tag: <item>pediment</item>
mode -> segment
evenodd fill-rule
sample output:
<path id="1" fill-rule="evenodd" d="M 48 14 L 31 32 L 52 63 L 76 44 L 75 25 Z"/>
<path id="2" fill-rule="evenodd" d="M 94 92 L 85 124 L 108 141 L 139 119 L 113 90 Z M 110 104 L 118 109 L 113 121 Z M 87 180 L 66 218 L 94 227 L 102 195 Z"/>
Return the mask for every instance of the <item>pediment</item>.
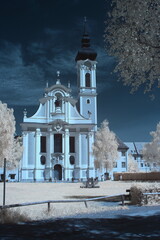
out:
<path id="1" fill-rule="evenodd" d="M 56 90 L 60 89 L 61 90 L 67 93 L 70 93 L 71 91 L 71 89 L 66 87 L 67 86 L 65 86 L 61 84 L 56 84 L 54 85 L 50 86 L 52 87 L 46 88 L 45 89 L 45 93 L 48 93 L 53 91 Z"/>

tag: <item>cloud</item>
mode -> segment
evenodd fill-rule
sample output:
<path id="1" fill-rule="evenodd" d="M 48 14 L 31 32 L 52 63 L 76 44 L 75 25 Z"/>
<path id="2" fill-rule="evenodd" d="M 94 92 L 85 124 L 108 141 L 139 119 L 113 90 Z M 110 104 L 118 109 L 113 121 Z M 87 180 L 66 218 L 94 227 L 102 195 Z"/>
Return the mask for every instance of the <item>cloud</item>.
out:
<path id="1" fill-rule="evenodd" d="M 64 33 L 64 29 L 63 31 L 59 29 L 47 28 L 45 28 L 44 31 L 45 34 L 52 37 L 53 38 L 57 38 L 59 35 Z"/>
<path id="2" fill-rule="evenodd" d="M 72 36 L 72 31 L 68 32 L 47 28 L 44 31 L 45 35 L 44 39 L 30 43 L 26 48 L 19 44 L 15 44 L 5 41 L 1 42 L 0 53 L 0 100 L 11 105 L 34 105 L 38 104 L 38 99 L 42 97 L 45 86 L 48 81 L 50 86 L 56 83 L 56 73 L 58 69 L 61 73 L 61 83 L 65 85 L 70 81 L 73 91 L 73 95 L 75 95 L 77 88 L 76 64 L 75 59 L 78 49 L 77 45 L 74 41 L 70 42 L 70 35 L 73 39 L 77 39 L 75 32 Z M 99 46 L 93 46 L 98 53 L 97 62 L 98 60 L 97 71 L 97 80 L 98 92 L 104 91 L 113 87 L 113 77 L 110 73 L 114 60 L 113 58 L 107 56 L 103 48 Z"/>
<path id="3" fill-rule="evenodd" d="M 28 60 L 29 58 L 28 64 L 32 64 L 30 63 L 33 62 L 40 68 L 43 69 L 44 74 L 44 78 L 51 83 L 53 83 L 53 79 L 56 77 L 56 73 L 58 70 L 60 71 L 62 76 L 67 75 L 73 76 L 74 74 L 76 75 L 75 67 L 75 63 L 74 58 L 75 60 L 76 51 L 68 49 L 66 49 L 64 43 L 63 44 L 56 42 L 59 41 L 55 39 L 50 43 L 49 43 L 51 40 L 48 41 L 47 44 L 40 42 L 33 43 L 29 46 L 27 50 L 28 52 Z M 55 34 L 53 33 L 52 37 Z M 67 80 L 66 78 L 65 83 Z"/>
<path id="4" fill-rule="evenodd" d="M 64 51 L 56 48 L 55 52 L 56 52 L 52 58 L 48 57 L 48 48 L 41 43 L 34 43 L 28 48 L 30 56 L 35 60 L 29 61 L 24 60 L 22 52 L 22 47 L 8 42 L 4 42 L 3 47 L 0 51 L 0 65 L 1 63 L 0 72 L 0 100 L 7 103 L 11 105 L 34 105 L 38 104 L 38 100 L 43 94 L 43 90 L 45 87 L 47 81 L 49 81 L 50 85 L 55 84 L 56 80 L 56 74 L 57 70 L 60 70 L 63 83 L 67 84 L 67 81 L 73 82 L 71 78 L 75 77 L 75 85 L 76 83 L 76 74 L 74 62 L 74 52 L 70 51 Z"/>
<path id="5" fill-rule="evenodd" d="M 113 72 L 115 63 L 115 61 L 113 57 L 108 56 L 103 47 L 98 46 L 94 46 L 94 47 L 97 52 L 97 63 L 98 61 L 97 68 L 97 87 L 98 93 L 100 93 L 104 91 L 109 90 L 114 87 L 116 80 L 116 76 Z"/>
<path id="6" fill-rule="evenodd" d="M 7 42 L 4 42 L 0 52 L 0 63 L 1 67 L 0 68 L 0 98 L 3 102 L 7 102 L 9 104 L 16 105 L 20 105 L 25 103 L 23 102 L 28 102 L 29 106 L 30 105 L 34 104 L 34 97 L 33 90 L 35 86 L 35 82 L 41 81 L 41 80 L 43 76 L 41 69 L 39 69 L 37 65 L 34 64 L 25 66 L 22 56 L 22 50 L 20 45 L 15 45 L 11 43 Z M 29 94 L 31 94 L 31 98 L 28 98 Z"/>

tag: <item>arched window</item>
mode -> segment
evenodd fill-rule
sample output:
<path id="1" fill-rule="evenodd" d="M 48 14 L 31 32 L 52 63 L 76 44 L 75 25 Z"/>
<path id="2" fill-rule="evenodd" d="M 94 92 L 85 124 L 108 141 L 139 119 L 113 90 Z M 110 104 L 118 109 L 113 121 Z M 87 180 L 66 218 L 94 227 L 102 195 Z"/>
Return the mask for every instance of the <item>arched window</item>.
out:
<path id="1" fill-rule="evenodd" d="M 46 161 L 46 158 L 43 154 L 40 159 L 42 165 L 45 165 Z"/>
<path id="2" fill-rule="evenodd" d="M 62 95 L 60 93 L 56 93 L 55 95 L 57 99 L 56 98 L 55 104 L 56 109 L 57 108 L 61 108 L 62 106 Z"/>
<path id="3" fill-rule="evenodd" d="M 91 85 L 90 74 L 88 73 L 86 73 L 85 78 L 86 87 L 91 87 Z"/>
<path id="4" fill-rule="evenodd" d="M 87 99 L 87 104 L 90 104 L 90 99 Z"/>

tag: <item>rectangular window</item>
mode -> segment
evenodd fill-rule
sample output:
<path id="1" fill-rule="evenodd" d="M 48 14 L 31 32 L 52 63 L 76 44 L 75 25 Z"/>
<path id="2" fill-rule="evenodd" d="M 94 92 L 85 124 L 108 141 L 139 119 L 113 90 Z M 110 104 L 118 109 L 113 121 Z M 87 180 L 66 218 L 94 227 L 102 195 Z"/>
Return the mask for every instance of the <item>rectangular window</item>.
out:
<path id="1" fill-rule="evenodd" d="M 10 179 L 14 180 L 16 175 L 17 174 L 9 174 Z"/>
<path id="2" fill-rule="evenodd" d="M 124 151 L 122 151 L 121 154 L 122 156 L 126 156 L 126 152 Z"/>
<path id="3" fill-rule="evenodd" d="M 46 153 L 46 136 L 41 136 L 41 151 L 42 153 Z"/>
<path id="4" fill-rule="evenodd" d="M 122 162 L 122 168 L 125 168 L 126 167 L 126 163 L 124 162 Z"/>
<path id="5" fill-rule="evenodd" d="M 117 168 L 117 162 L 113 162 L 113 167 L 116 168 Z"/>
<path id="6" fill-rule="evenodd" d="M 1 174 L 0 177 L 1 175 L 1 180 L 4 181 L 4 174 Z"/>
<path id="7" fill-rule="evenodd" d="M 70 139 L 70 153 L 75 153 L 75 137 L 71 136 Z"/>
<path id="8" fill-rule="evenodd" d="M 62 153 L 62 134 L 54 134 L 54 152 L 57 153 Z"/>
<path id="9" fill-rule="evenodd" d="M 141 167 L 143 167 L 143 163 L 141 163 Z"/>

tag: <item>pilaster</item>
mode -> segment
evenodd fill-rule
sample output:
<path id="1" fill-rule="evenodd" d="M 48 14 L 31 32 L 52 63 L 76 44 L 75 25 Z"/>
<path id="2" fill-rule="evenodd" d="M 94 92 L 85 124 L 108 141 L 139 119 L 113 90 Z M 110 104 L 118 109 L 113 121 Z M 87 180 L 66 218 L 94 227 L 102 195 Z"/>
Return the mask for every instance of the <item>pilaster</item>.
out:
<path id="1" fill-rule="evenodd" d="M 65 175 L 64 177 L 66 181 L 69 177 L 68 175 L 69 161 L 69 129 L 65 129 L 64 140 L 64 151 L 65 149 L 64 154 L 64 161 L 65 171 Z"/>
<path id="2" fill-rule="evenodd" d="M 79 176 L 80 180 L 82 177 L 81 164 L 81 150 L 82 152 L 81 145 L 81 135 L 79 132 L 78 138 L 78 142 L 79 146 L 78 147 L 78 166 L 80 169 Z"/>
<path id="3" fill-rule="evenodd" d="M 28 132 L 23 132 L 23 146 L 26 146 L 24 147 L 23 156 L 23 161 L 22 168 L 27 168 L 28 166 Z"/>
<path id="4" fill-rule="evenodd" d="M 38 169 L 40 169 L 40 142 L 41 132 L 39 128 L 37 128 L 35 134 L 35 170 L 34 179 L 37 180 L 41 177 L 39 175 L 38 173 Z"/>
<path id="5" fill-rule="evenodd" d="M 91 68 L 91 72 L 92 86 L 94 88 L 96 88 L 96 64 L 93 64 Z"/>
<path id="6" fill-rule="evenodd" d="M 80 65 L 80 87 L 85 87 L 85 67 L 82 63 L 82 65 Z"/>
<path id="7" fill-rule="evenodd" d="M 92 147 L 94 140 L 94 136 L 93 132 L 89 132 L 88 135 L 88 177 L 95 177 L 93 176 L 94 162 L 94 158 L 92 152 Z"/>

